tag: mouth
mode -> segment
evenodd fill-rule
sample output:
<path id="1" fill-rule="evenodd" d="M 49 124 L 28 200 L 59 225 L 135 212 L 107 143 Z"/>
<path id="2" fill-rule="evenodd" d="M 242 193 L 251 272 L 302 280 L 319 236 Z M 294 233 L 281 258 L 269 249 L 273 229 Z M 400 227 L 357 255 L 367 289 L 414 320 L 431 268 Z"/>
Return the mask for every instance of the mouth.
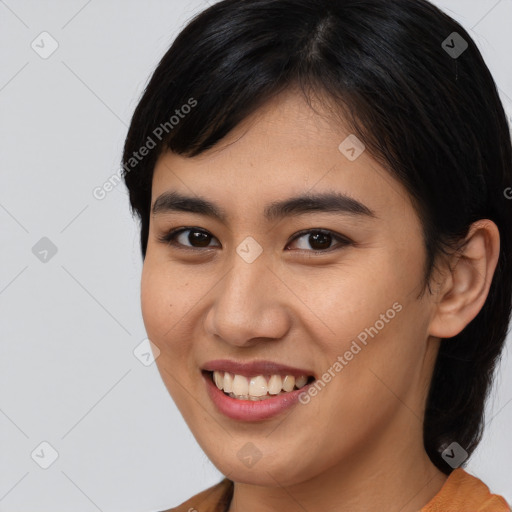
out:
<path id="1" fill-rule="evenodd" d="M 268 362 L 238 363 L 226 360 L 209 362 L 201 371 L 210 398 L 219 412 L 231 419 L 242 421 L 258 421 L 268 419 L 299 403 L 300 397 L 316 380 L 315 375 L 309 371 Z"/>

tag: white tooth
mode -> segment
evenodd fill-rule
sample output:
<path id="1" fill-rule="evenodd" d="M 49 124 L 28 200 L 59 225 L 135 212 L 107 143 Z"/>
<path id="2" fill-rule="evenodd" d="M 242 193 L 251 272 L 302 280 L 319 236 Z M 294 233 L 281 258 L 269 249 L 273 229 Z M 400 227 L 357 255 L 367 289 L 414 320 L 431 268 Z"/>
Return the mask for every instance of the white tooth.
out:
<path id="1" fill-rule="evenodd" d="M 269 380 L 268 383 L 268 393 L 271 395 L 276 395 L 281 391 L 282 387 L 282 379 L 280 375 L 272 375 Z"/>
<path id="2" fill-rule="evenodd" d="M 266 380 L 264 376 L 261 375 L 251 378 L 249 385 L 249 394 L 253 396 L 258 397 L 263 396 L 267 394 L 267 384 Z"/>
<path id="3" fill-rule="evenodd" d="M 283 380 L 282 387 L 283 390 L 288 392 L 292 391 L 295 385 L 295 377 L 287 374 Z"/>
<path id="4" fill-rule="evenodd" d="M 295 382 L 295 386 L 299 389 L 303 387 L 307 382 L 308 379 L 307 376 L 301 376 L 297 378 Z"/>
<path id="5" fill-rule="evenodd" d="M 214 370 L 213 375 L 214 381 L 217 387 L 222 390 L 223 388 L 224 379 L 223 372 L 215 371 Z"/>
<path id="6" fill-rule="evenodd" d="M 249 393 L 249 383 L 248 379 L 244 376 L 238 374 L 234 376 L 233 383 L 233 393 L 236 395 L 248 395 Z"/>
<path id="7" fill-rule="evenodd" d="M 223 388 L 224 392 L 229 393 L 233 391 L 233 375 L 227 372 L 224 373 Z"/>

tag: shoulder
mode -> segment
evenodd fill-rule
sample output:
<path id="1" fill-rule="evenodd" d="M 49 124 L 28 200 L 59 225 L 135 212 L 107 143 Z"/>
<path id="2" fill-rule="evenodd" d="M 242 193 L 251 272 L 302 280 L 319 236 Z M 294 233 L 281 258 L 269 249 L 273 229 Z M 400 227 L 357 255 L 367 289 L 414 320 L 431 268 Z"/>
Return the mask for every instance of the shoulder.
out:
<path id="1" fill-rule="evenodd" d="M 503 497 L 491 493 L 488 487 L 480 479 L 468 473 L 463 468 L 457 468 L 451 473 L 443 486 L 436 496 L 426 505 L 419 512 L 511 512 L 511 508 Z"/>
<path id="2" fill-rule="evenodd" d="M 162 512 L 226 512 L 231 500 L 233 492 L 233 482 L 225 477 L 221 482 L 197 494 L 176 507 Z"/>

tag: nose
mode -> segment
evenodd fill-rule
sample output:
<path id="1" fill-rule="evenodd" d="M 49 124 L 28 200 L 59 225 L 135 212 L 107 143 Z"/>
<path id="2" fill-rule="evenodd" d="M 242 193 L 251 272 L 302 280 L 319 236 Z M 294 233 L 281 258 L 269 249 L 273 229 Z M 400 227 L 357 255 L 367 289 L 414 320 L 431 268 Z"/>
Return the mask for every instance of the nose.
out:
<path id="1" fill-rule="evenodd" d="M 251 263 L 248 263 L 237 256 L 234 260 L 232 267 L 212 290 L 214 294 L 211 306 L 206 314 L 205 327 L 210 336 L 215 336 L 236 347 L 252 346 L 265 340 L 275 340 L 284 337 L 289 328 L 291 323 L 289 310 L 286 304 L 286 296 L 287 290 L 274 272 L 267 265 L 262 257 Z"/>

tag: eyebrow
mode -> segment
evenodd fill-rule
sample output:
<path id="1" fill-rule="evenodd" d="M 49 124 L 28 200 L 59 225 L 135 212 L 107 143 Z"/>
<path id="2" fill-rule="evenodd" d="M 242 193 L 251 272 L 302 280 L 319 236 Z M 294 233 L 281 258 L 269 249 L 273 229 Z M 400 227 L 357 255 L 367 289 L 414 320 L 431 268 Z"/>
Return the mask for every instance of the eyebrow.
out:
<path id="1" fill-rule="evenodd" d="M 316 194 L 307 194 L 273 202 L 267 205 L 264 211 L 264 216 L 268 221 L 315 212 L 339 213 L 353 216 L 370 217 L 377 218 L 375 212 L 362 203 L 347 195 L 336 192 L 329 192 Z M 227 216 L 226 211 L 214 203 L 201 197 L 186 196 L 175 191 L 169 191 L 162 194 L 155 200 L 152 210 L 153 215 L 174 212 L 186 212 L 199 214 L 212 217 L 226 224 Z"/>

